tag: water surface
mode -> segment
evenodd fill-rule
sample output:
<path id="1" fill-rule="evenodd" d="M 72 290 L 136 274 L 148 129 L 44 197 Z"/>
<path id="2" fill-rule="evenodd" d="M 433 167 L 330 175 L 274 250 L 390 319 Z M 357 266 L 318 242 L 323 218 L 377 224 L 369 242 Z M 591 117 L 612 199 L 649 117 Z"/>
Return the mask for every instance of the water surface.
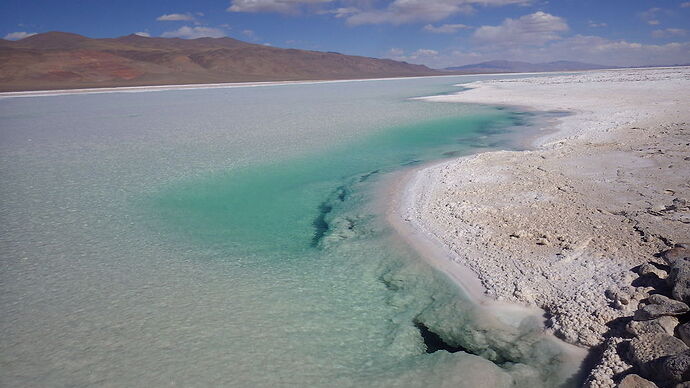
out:
<path id="1" fill-rule="evenodd" d="M 508 327 L 477 312 L 456 287 L 396 240 L 373 204 L 373 196 L 386 173 L 437 159 L 507 145 L 504 131 L 524 122 L 524 115 L 490 107 L 411 101 L 410 97 L 452 92 L 460 78 L 442 78 L 332 83 L 247 88 L 56 96 L 0 100 L 1 296 L 1 381 L 3 385 L 210 386 L 477 386 L 551 386 L 561 383 L 559 347 L 541 337 L 529 321 L 519 328 Z"/>

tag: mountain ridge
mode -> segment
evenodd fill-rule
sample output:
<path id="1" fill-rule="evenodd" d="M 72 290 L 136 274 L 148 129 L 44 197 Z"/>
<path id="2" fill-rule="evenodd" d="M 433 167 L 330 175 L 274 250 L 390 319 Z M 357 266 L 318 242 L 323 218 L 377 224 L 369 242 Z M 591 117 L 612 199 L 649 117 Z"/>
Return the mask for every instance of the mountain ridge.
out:
<path id="1" fill-rule="evenodd" d="M 228 37 L 187 39 L 146 37 L 133 34 L 115 38 L 91 38 L 68 32 L 54 31 L 35 35 L 16 41 L 0 40 L 0 91 L 67 89 L 90 87 L 145 86 L 152 85 L 268 81 L 314 80 L 437 75 L 444 73 L 424 66 L 391 60 L 307 50 L 279 48 L 245 42 Z"/>
<path id="2" fill-rule="evenodd" d="M 450 71 L 461 71 L 471 73 L 485 73 L 508 72 L 537 72 L 560 71 L 590 70 L 601 69 L 619 68 L 620 67 L 586 63 L 574 61 L 564 61 L 564 60 L 541 63 L 534 63 L 518 61 L 498 60 L 492 60 L 479 63 L 460 66 L 448 67 L 443 70 Z"/>

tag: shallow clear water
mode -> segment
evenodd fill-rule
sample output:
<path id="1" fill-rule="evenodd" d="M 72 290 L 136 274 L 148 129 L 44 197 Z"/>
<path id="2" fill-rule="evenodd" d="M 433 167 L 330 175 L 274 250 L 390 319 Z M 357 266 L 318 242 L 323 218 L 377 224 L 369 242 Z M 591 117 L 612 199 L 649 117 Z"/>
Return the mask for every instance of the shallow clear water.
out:
<path id="1" fill-rule="evenodd" d="M 472 152 L 483 147 L 505 147 L 505 129 L 523 123 L 521 114 L 488 107 L 414 101 L 407 98 L 454 91 L 455 78 L 418 79 L 224 89 L 60 96 L 0 100 L 1 296 L 1 385 L 128 385 L 323 386 L 551 386 L 561 383 L 559 347 L 539 335 L 528 321 L 516 329 L 478 311 L 442 274 L 436 273 L 391 234 L 372 198 L 386 173 L 427 161 Z M 425 330 L 441 338 L 442 345 L 474 352 L 427 352 L 433 345 L 421 335 Z"/>

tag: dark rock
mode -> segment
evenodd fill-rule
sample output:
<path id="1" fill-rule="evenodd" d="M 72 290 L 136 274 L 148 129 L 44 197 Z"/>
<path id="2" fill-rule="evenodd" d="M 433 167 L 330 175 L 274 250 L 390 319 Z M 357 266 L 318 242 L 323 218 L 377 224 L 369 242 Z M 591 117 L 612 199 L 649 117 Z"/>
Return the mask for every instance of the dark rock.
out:
<path id="1" fill-rule="evenodd" d="M 628 351 L 627 358 L 633 365 L 639 368 L 643 376 L 649 377 L 653 376 L 652 361 L 656 360 L 662 357 L 675 355 L 690 349 L 684 342 L 677 338 L 666 334 L 655 333 L 651 334 L 644 334 L 631 340 Z"/>
<path id="2" fill-rule="evenodd" d="M 690 380 L 690 350 L 687 350 L 678 354 L 660 358 L 650 363 L 651 372 L 656 380 L 662 382 L 666 385 L 676 384 L 681 382 Z"/>
<path id="3" fill-rule="evenodd" d="M 635 336 L 639 336 L 645 334 L 660 333 L 662 334 L 673 335 L 675 327 L 678 325 L 678 319 L 672 316 L 663 316 L 655 319 L 643 321 L 630 321 L 626 326 L 626 331 Z"/>
<path id="4" fill-rule="evenodd" d="M 634 374 L 629 374 L 618 384 L 617 388 L 658 388 L 658 386 L 652 382 L 643 378 L 638 375 Z"/>
<path id="5" fill-rule="evenodd" d="M 675 257 L 675 259 L 669 262 L 671 268 L 667 280 L 670 287 L 672 287 L 672 296 L 676 299 L 685 302 L 690 302 L 690 258 L 686 254 L 680 255 L 672 255 L 669 257 Z"/>
<path id="6" fill-rule="evenodd" d="M 690 344 L 690 322 L 687 322 L 683 324 L 678 326 L 677 327 L 678 336 L 686 343 L 686 345 Z"/>
<path id="7" fill-rule="evenodd" d="M 686 302 L 690 302 L 690 266 L 682 270 L 676 271 L 674 275 L 674 279 L 672 287 L 672 296 L 676 299 L 680 301 Z M 672 268 L 672 274 L 675 270 Z"/>
<path id="8" fill-rule="evenodd" d="M 659 317 L 669 315 L 681 315 L 689 311 L 690 309 L 687 304 L 655 293 L 647 298 L 647 304 L 636 311 L 633 318 L 635 321 L 650 320 Z"/>

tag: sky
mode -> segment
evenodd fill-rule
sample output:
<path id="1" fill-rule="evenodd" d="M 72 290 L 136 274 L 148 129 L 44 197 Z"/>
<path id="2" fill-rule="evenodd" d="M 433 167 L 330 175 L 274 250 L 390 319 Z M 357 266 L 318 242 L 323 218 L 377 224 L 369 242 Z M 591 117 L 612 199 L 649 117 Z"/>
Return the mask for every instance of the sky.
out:
<path id="1" fill-rule="evenodd" d="M 76 33 L 95 38 L 116 37 L 134 33 L 146 36 L 192 38 L 226 36 L 258 44 L 394 59 L 440 68 L 496 60 L 515 60 L 533 62 L 571 60 L 606 65 L 657 65 L 690 63 L 690 1 L 672 0 L 197 0 L 113 0 L 1 0 L 0 5 L 0 36 L 15 41 L 31 34 L 57 30 Z"/>

